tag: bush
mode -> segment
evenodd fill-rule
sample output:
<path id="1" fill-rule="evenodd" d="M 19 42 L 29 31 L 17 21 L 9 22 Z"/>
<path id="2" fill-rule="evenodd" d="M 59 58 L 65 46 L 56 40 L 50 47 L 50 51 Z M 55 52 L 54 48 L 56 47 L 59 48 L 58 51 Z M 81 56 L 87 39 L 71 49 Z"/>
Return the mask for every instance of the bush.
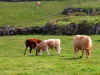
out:
<path id="1" fill-rule="evenodd" d="M 71 15 L 75 16 L 86 16 L 87 14 L 83 12 L 76 12 Z"/>

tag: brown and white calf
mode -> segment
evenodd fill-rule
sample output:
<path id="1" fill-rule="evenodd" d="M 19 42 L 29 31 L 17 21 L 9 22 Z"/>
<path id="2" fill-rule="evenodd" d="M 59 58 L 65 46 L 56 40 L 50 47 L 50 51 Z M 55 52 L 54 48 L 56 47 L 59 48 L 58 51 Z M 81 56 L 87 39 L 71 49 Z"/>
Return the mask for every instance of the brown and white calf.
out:
<path id="1" fill-rule="evenodd" d="M 49 40 L 45 40 L 41 42 L 41 43 L 37 45 L 36 51 L 36 55 L 38 55 L 39 51 L 40 52 L 42 56 L 42 52 L 45 51 L 48 53 L 48 57 L 50 54 L 48 50 L 50 48 L 51 49 L 55 48 L 57 51 L 59 56 L 60 54 L 61 49 L 60 46 L 60 39 L 47 39 Z"/>
<path id="2" fill-rule="evenodd" d="M 81 35 L 76 35 L 73 40 L 74 45 L 74 49 L 75 57 L 76 59 L 78 51 L 81 50 L 82 52 L 82 56 L 80 56 L 80 58 L 83 57 L 84 51 L 86 52 L 87 59 L 89 55 L 90 57 L 92 45 L 92 41 L 90 37 L 89 36 Z"/>
<path id="3" fill-rule="evenodd" d="M 26 55 L 26 51 L 29 46 L 30 49 L 30 55 L 32 55 L 32 49 L 36 48 L 37 44 L 38 44 L 42 41 L 40 39 L 34 38 L 30 38 L 32 39 L 27 39 L 25 42 L 25 48 L 26 46 L 24 53 L 24 57 Z"/>

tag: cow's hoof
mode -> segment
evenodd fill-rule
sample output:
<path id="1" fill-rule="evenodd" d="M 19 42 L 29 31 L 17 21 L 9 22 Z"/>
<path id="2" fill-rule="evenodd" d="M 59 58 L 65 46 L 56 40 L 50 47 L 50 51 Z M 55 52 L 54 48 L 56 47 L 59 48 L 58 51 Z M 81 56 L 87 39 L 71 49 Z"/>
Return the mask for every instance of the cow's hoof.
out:
<path id="1" fill-rule="evenodd" d="M 65 57 L 63 55 L 59 57 Z"/>
<path id="2" fill-rule="evenodd" d="M 28 55 L 23 55 L 26 56 Z"/>
<path id="3" fill-rule="evenodd" d="M 88 55 L 86 58 L 88 59 Z"/>
<path id="4" fill-rule="evenodd" d="M 34 55 L 29 55 L 32 56 Z"/>
<path id="5" fill-rule="evenodd" d="M 42 54 L 39 55 L 42 56 Z"/>
<path id="6" fill-rule="evenodd" d="M 82 58 L 82 56 L 79 57 Z"/>
<path id="7" fill-rule="evenodd" d="M 60 54 L 57 55 L 60 56 Z"/>

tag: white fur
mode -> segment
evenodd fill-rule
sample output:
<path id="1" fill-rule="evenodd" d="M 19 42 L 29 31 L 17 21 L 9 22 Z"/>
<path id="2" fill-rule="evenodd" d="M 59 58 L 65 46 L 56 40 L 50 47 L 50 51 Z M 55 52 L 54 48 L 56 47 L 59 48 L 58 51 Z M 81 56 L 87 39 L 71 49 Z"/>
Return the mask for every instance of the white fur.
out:
<path id="1" fill-rule="evenodd" d="M 52 45 L 52 48 L 56 48 L 59 56 L 60 54 L 61 49 L 60 46 L 60 39 L 47 39 L 49 40 L 45 40 L 41 43 L 43 44 L 42 46 L 46 47 L 41 49 L 45 49 L 45 50 L 48 54 L 49 56 L 50 54 L 48 50 L 48 47 L 49 49 Z M 47 46 L 43 46 L 45 45 L 46 45 Z"/>

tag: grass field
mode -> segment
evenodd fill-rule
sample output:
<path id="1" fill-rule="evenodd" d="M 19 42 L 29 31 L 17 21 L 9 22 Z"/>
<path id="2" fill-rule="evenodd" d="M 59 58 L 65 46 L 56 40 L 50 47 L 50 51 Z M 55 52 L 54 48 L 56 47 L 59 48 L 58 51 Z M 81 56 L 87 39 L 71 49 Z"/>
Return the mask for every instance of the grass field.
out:
<path id="1" fill-rule="evenodd" d="M 100 6 L 100 0 L 80 0 L 80 2 L 76 0 L 68 0 L 66 1 L 42 1 L 41 4 L 40 8 L 38 8 L 35 6 L 35 2 L 14 2 L 16 3 L 12 2 L 0 2 L 0 26 L 8 25 L 19 26 L 24 26 L 22 27 L 31 26 L 40 26 L 46 24 L 49 20 L 63 18 L 64 14 L 63 16 L 61 13 L 64 9 L 64 8 L 69 7 L 75 7 L 80 8 L 78 7 L 85 8 L 99 8 Z M 91 19 L 91 17 L 88 17 L 88 19 Z M 77 21 L 77 18 L 74 18 L 74 20 L 76 19 Z M 100 19 L 100 16 L 97 17 Z"/>
<path id="2" fill-rule="evenodd" d="M 73 49 L 72 38 L 73 40 L 73 35 L 71 36 L 67 36 L 61 35 L 63 36 L 41 35 L 17 35 L 15 36 L 1 36 L 0 39 L 0 75 L 100 75 L 100 52 L 100 36 L 98 35 L 91 35 L 91 37 L 93 41 L 92 56 L 88 59 L 87 60 L 85 54 L 84 57 L 82 59 L 78 58 L 79 59 L 74 59 Z M 42 1 L 41 3 L 41 7 L 39 8 L 35 7 L 35 2 L 15 2 L 17 3 L 11 2 L 0 2 L 0 26 L 9 25 L 18 26 L 16 27 L 21 26 L 25 27 L 28 26 L 39 26 L 43 25 L 49 21 L 49 20 L 56 19 L 63 19 L 64 17 L 65 16 L 60 13 L 67 7 L 71 7 L 92 8 L 99 8 L 100 6 L 100 0 L 80 0 L 80 2 L 78 2 L 75 0 L 69 0 L 65 1 Z M 57 38 L 61 39 L 61 47 L 62 49 L 60 57 L 59 55 L 58 57 L 56 51 L 50 51 L 51 55 L 52 56 L 47 56 L 46 52 L 45 54 L 44 52 L 43 56 L 35 56 L 35 51 L 33 51 L 33 56 L 29 56 L 29 51 L 27 51 L 27 56 L 24 56 L 24 44 L 25 40 L 32 37 L 34 38 L 38 38 L 42 40 L 44 40 L 50 38 Z M 70 17 L 69 21 L 67 23 L 74 22 L 80 22 L 81 19 L 85 19 L 91 22 L 95 23 L 96 21 L 100 21 L 100 16 L 87 16 L 83 17 L 77 16 L 79 17 Z M 58 24 L 64 25 L 62 24 L 66 24 L 66 22 L 67 21 L 62 21 Z M 79 55 L 81 54 L 80 52 Z"/>
<path id="3" fill-rule="evenodd" d="M 60 14 L 62 10 L 63 10 L 66 5 L 66 2 L 50 2 L 52 1 L 48 2 L 44 1 L 45 2 L 41 2 L 41 6 L 42 7 L 38 8 L 35 6 L 35 2 L 21 2 L 15 3 L 1 2 L 0 5 L 1 6 L 0 9 L 0 22 L 1 20 L 0 24 L 1 26 L 3 25 L 10 24 L 8 25 L 21 26 L 25 26 L 23 27 L 28 26 L 35 26 L 44 25 L 49 20 L 56 17 L 56 18 L 61 16 Z M 58 5 L 61 4 L 61 6 Z"/>
<path id="4" fill-rule="evenodd" d="M 74 59 L 72 44 L 72 37 L 74 36 L 55 36 L 49 35 L 51 36 L 41 35 L 18 35 L 16 36 L 4 36 L 0 37 L 0 75 L 100 75 L 100 49 L 100 37 L 99 35 L 95 35 L 91 36 L 93 41 L 93 45 L 92 54 L 90 58 L 88 59 L 87 60 L 84 54 L 84 57 L 81 59 Z M 38 38 L 39 38 L 43 40 L 50 38 L 57 38 L 61 39 L 61 46 L 62 50 L 61 52 L 61 56 L 57 56 L 57 55 L 56 51 L 50 51 L 51 55 L 52 56 L 47 56 L 46 52 L 45 54 L 44 52 L 43 56 L 38 56 L 32 55 L 34 56 L 29 56 L 29 52 L 27 52 L 27 56 L 25 56 L 23 55 L 24 51 L 24 41 L 28 38 L 33 38 L 31 37 Z M 33 53 L 34 54 L 35 54 L 34 50 Z M 79 54 L 80 56 L 80 53 Z"/>

